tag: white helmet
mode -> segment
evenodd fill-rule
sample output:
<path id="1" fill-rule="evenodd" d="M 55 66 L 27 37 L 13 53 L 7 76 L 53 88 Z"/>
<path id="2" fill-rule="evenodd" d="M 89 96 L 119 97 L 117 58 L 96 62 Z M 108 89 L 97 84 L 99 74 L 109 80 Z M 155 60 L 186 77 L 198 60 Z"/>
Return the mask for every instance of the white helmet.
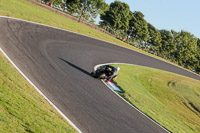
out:
<path id="1" fill-rule="evenodd" d="M 121 70 L 119 69 L 121 68 L 117 66 L 114 68 L 118 70 L 117 71 Z"/>

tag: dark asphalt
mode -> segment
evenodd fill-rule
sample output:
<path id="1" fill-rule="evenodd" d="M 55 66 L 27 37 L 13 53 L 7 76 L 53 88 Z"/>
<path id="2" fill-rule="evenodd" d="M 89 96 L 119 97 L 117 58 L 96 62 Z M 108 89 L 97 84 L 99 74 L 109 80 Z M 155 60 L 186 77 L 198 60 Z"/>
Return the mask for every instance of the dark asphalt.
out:
<path id="1" fill-rule="evenodd" d="M 95 65 L 105 63 L 116 62 L 129 63 L 151 67 L 165 70 L 190 77 L 200 80 L 200 77 L 194 74 L 167 63 L 158 60 L 140 53 L 94 39 L 73 33 L 38 25 L 11 19 L 4 18 L 0 18 L 0 46 L 13 61 L 34 84 L 67 116 L 81 131 L 86 132 L 95 133 L 99 132 L 104 133 L 155 133 L 166 132 L 122 100 L 109 89 L 99 80 L 92 78 L 89 74 L 93 69 Z"/>

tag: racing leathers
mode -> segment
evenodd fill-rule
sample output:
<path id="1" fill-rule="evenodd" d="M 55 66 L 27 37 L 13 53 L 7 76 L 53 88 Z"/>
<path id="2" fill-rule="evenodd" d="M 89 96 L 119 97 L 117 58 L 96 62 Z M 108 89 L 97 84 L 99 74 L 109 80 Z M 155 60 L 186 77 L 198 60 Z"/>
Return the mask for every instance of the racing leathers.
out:
<path id="1" fill-rule="evenodd" d="M 106 64 L 105 73 L 107 76 L 107 81 L 111 80 L 117 76 L 118 75 L 118 71 L 115 67 L 107 65 Z"/>

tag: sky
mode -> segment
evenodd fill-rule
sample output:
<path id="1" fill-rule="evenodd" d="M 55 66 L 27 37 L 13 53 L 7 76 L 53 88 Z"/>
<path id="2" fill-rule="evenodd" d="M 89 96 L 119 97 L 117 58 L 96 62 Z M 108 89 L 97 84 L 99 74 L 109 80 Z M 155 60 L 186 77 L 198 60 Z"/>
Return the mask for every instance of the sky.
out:
<path id="1" fill-rule="evenodd" d="M 155 27 L 160 30 L 163 29 L 170 30 L 172 29 L 178 32 L 182 30 L 187 31 L 191 33 L 196 37 L 200 38 L 200 0 L 119 0 L 126 3 L 130 6 L 130 9 L 132 12 L 137 11 L 141 11 L 144 15 L 146 17 L 144 17 L 147 22 L 151 24 Z M 108 4 L 115 1 L 116 0 L 106 0 L 104 1 Z"/>

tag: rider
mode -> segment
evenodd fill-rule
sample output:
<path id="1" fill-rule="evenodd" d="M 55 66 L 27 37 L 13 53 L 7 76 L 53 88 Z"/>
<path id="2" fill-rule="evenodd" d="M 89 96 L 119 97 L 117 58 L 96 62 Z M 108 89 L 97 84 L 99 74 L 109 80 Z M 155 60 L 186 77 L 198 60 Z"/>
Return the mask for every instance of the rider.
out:
<path id="1" fill-rule="evenodd" d="M 107 81 L 111 80 L 117 76 L 120 69 L 121 68 L 117 66 L 115 67 L 107 65 L 105 71 L 105 72 L 107 76 Z M 110 71 L 110 69 L 111 69 L 111 70 Z"/>

